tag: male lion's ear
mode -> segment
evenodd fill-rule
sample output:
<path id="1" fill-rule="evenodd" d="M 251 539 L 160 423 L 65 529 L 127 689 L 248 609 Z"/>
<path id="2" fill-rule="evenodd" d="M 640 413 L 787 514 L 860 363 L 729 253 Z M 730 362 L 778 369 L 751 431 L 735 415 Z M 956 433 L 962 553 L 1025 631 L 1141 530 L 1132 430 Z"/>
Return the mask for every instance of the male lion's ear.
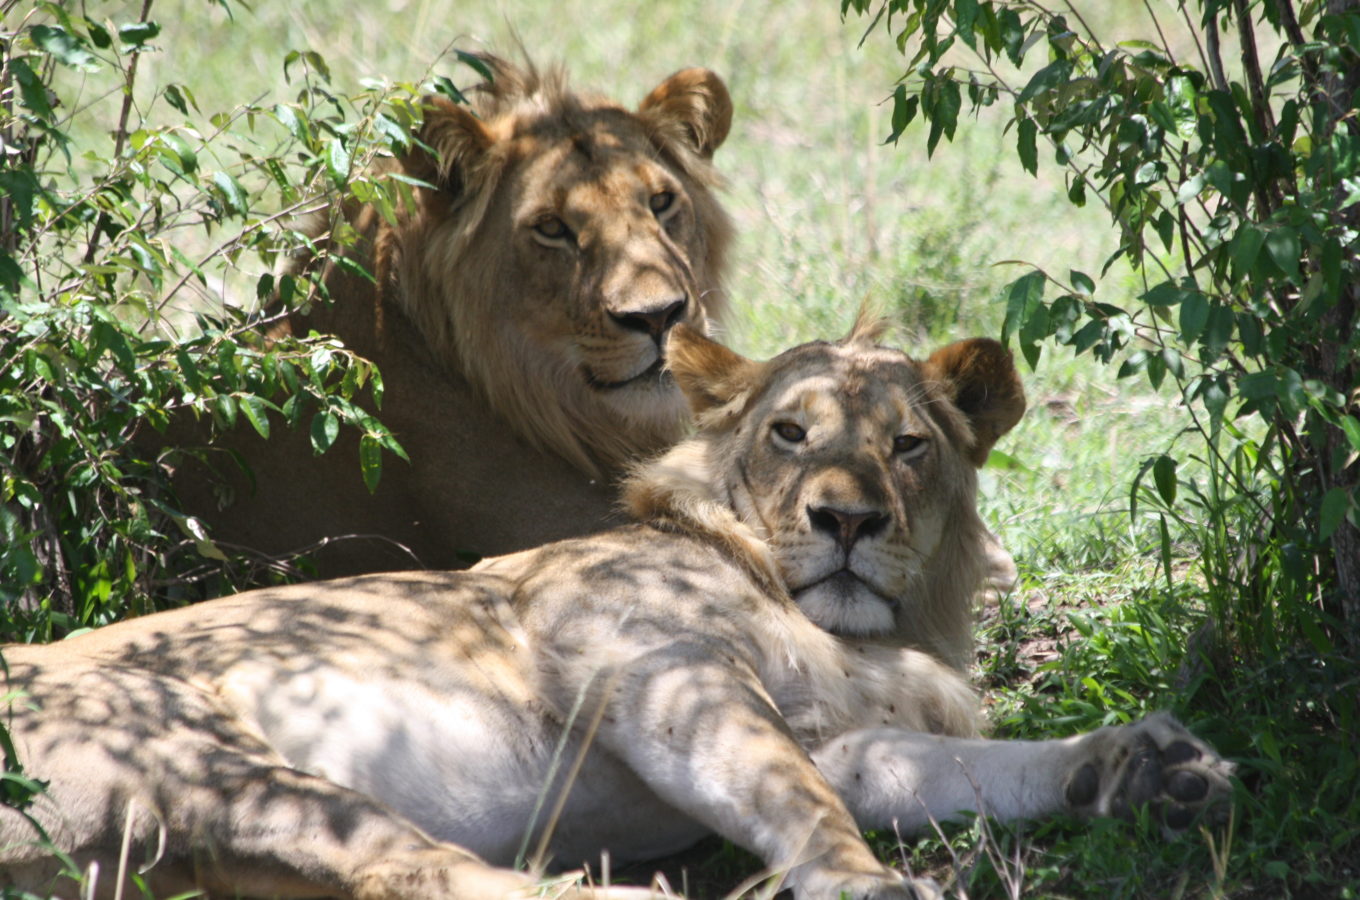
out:
<path id="1" fill-rule="evenodd" d="M 749 390 L 761 368 L 761 364 L 748 359 L 711 340 L 690 325 L 681 323 L 671 329 L 666 349 L 667 366 L 687 399 L 693 413 L 697 417 L 731 402 Z"/>
<path id="2" fill-rule="evenodd" d="M 416 143 L 401 161 L 407 174 L 420 179 L 454 195 L 461 195 L 467 186 L 479 180 L 489 168 L 488 152 L 495 140 L 483 122 L 466 109 L 441 96 L 434 95 L 424 98 L 425 120 L 416 135 Z"/>
<path id="3" fill-rule="evenodd" d="M 940 384 L 957 408 L 964 413 L 974 433 L 974 441 L 967 454 L 974 466 L 983 465 L 992 446 L 1019 421 L 1026 407 L 1024 391 L 1009 350 L 999 342 L 983 337 L 954 342 L 932 354 L 923 366 L 926 376 Z"/>
<path id="4" fill-rule="evenodd" d="M 653 126 L 656 136 L 664 141 L 678 144 L 708 160 L 729 134 L 733 112 L 731 98 L 722 80 L 709 69 L 690 68 L 679 71 L 661 83 L 640 103 L 638 115 Z"/>

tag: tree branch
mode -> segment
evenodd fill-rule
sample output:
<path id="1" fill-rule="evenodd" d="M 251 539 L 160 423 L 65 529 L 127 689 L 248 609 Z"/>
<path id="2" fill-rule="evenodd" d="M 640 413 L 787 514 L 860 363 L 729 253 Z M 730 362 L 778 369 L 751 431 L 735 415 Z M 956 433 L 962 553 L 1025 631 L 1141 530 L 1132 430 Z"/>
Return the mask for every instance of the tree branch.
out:
<path id="1" fill-rule="evenodd" d="M 1249 7 L 1247 0 L 1232 0 L 1237 23 L 1243 64 L 1250 94 L 1251 110 L 1259 140 L 1266 140 L 1274 134 L 1275 127 L 1263 78 Z M 1280 204 L 1279 192 L 1271 185 L 1258 182 L 1254 188 L 1257 200 L 1259 221 L 1265 221 Z"/>
<path id="2" fill-rule="evenodd" d="M 1215 89 L 1224 92 L 1228 92 L 1228 84 L 1223 66 L 1217 16 L 1212 14 L 1208 17 L 1205 27 L 1206 49 L 1212 81 Z"/>
<path id="3" fill-rule="evenodd" d="M 125 148 L 128 135 L 127 126 L 133 103 L 133 95 L 138 64 L 141 54 L 140 50 L 134 48 L 125 76 L 123 100 L 115 136 L 115 145 L 113 157 L 115 162 L 120 159 Z M 110 216 L 102 210 L 96 222 L 83 262 L 88 265 L 93 262 L 103 233 L 109 224 Z M 144 0 L 137 22 L 142 24 L 147 23 L 153 0 Z"/>

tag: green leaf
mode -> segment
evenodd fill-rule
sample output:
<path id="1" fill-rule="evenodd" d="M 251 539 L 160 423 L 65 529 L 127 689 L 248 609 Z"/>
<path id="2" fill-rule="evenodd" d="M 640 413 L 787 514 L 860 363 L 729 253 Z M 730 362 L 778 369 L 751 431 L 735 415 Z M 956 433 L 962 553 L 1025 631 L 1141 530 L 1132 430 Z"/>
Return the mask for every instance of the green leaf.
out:
<path id="1" fill-rule="evenodd" d="M 218 394 L 214 399 L 214 418 L 222 429 L 229 430 L 235 426 L 237 414 L 237 406 L 232 396 L 227 394 Z"/>
<path id="2" fill-rule="evenodd" d="M 1184 182 L 1178 187 L 1175 198 L 1177 205 L 1183 205 L 1195 199 L 1203 189 L 1206 182 L 1206 174 L 1202 172 L 1196 174 Z"/>
<path id="3" fill-rule="evenodd" d="M 475 71 L 488 82 L 494 82 L 494 74 L 491 68 L 479 56 L 460 50 L 455 50 L 455 54 L 458 60 L 471 68 Z"/>
<path id="4" fill-rule="evenodd" d="M 1229 247 L 1230 258 L 1240 277 L 1248 276 L 1254 272 L 1266 235 L 1261 229 L 1251 224 L 1244 224 L 1233 238 Z"/>
<path id="5" fill-rule="evenodd" d="M 1116 375 L 1117 379 L 1125 379 L 1146 369 L 1149 357 L 1147 351 L 1140 350 L 1132 352 L 1121 365 Z"/>
<path id="6" fill-rule="evenodd" d="M 36 25 L 29 28 L 29 35 L 35 45 L 64 65 L 83 71 L 93 71 L 97 69 L 96 60 L 80 38 L 57 26 Z"/>
<path id="7" fill-rule="evenodd" d="M 896 143 L 899 138 L 916 115 L 919 104 L 919 97 L 915 95 L 907 96 L 905 85 L 900 84 L 895 87 L 893 96 L 892 131 L 885 143 Z"/>
<path id="8" fill-rule="evenodd" d="M 328 410 L 324 410 L 317 413 L 313 418 L 310 431 L 311 442 L 315 452 L 319 454 L 323 453 L 331 447 L 338 436 L 340 424 L 337 416 Z"/>
<path id="9" fill-rule="evenodd" d="M 39 76 L 35 73 L 24 58 L 9 59 L 10 69 L 19 85 L 23 106 L 42 118 L 49 118 L 54 114 L 48 98 L 46 87 Z"/>
<path id="10" fill-rule="evenodd" d="M 1353 450 L 1360 453 L 1360 422 L 1354 417 L 1350 415 L 1342 415 L 1340 419 L 1340 425 L 1347 438 L 1348 442 Z"/>
<path id="11" fill-rule="evenodd" d="M 1163 210 L 1159 216 L 1153 221 L 1153 226 L 1163 243 L 1164 250 L 1169 252 L 1174 245 L 1176 220 L 1169 210 Z"/>
<path id="12" fill-rule="evenodd" d="M 1199 392 L 1199 397 L 1210 417 L 1215 430 L 1222 423 L 1229 399 L 1229 394 L 1226 384 L 1226 376 L 1220 374 L 1217 378 L 1207 379 L 1202 383 Z"/>
<path id="13" fill-rule="evenodd" d="M 1159 514 L 1159 534 L 1160 556 L 1163 568 L 1164 576 L 1169 587 L 1173 586 L 1172 557 L 1172 544 L 1165 514 Z"/>
<path id="14" fill-rule="evenodd" d="M 342 138 L 336 137 L 329 142 L 325 156 L 325 162 L 328 173 L 336 187 L 343 188 L 349 176 L 351 161 L 351 154 L 344 144 Z"/>
<path id="15" fill-rule="evenodd" d="M 1096 318 L 1088 322 L 1074 334 L 1069 344 L 1074 348 L 1074 353 L 1078 355 L 1085 352 L 1105 338 L 1107 334 L 1107 326 L 1104 320 Z"/>
<path id="16" fill-rule="evenodd" d="M 375 129 L 387 139 L 390 148 L 395 152 L 399 152 L 409 149 L 412 143 L 412 136 L 409 130 L 404 128 L 387 116 L 380 113 L 374 119 Z"/>
<path id="17" fill-rule="evenodd" d="M 1139 299 L 1151 307 L 1163 307 L 1176 305 L 1182 302 L 1187 292 L 1178 287 L 1173 281 L 1163 281 L 1141 295 Z"/>
<path id="18" fill-rule="evenodd" d="M 1039 94 L 1048 92 L 1068 81 L 1073 67 L 1073 62 L 1066 58 L 1057 60 L 1042 68 L 1033 76 L 1017 98 L 1016 102 L 1022 104 L 1027 102 Z"/>
<path id="19" fill-rule="evenodd" d="M 193 102 L 193 94 L 181 85 L 168 84 L 162 93 L 170 105 L 182 114 L 187 115 L 189 104 Z"/>
<path id="20" fill-rule="evenodd" d="M 1344 519 L 1351 506 L 1351 499 L 1349 494 L 1344 488 L 1334 487 L 1329 489 L 1322 500 L 1319 517 L 1319 539 L 1324 541 L 1330 539 Z"/>
<path id="21" fill-rule="evenodd" d="M 369 492 L 374 493 L 379 483 L 382 471 L 381 444 L 377 436 L 366 434 L 360 438 L 360 462 L 363 479 Z"/>
<path id="22" fill-rule="evenodd" d="M 1177 468 L 1178 464 L 1176 460 L 1166 455 L 1160 455 L 1153 464 L 1153 477 L 1159 496 L 1169 506 L 1173 506 L 1177 495 L 1178 485 Z"/>
<path id="23" fill-rule="evenodd" d="M 134 49 L 140 49 L 146 42 L 155 38 L 160 32 L 160 27 L 158 23 L 148 21 L 125 25 L 118 28 L 119 39 L 125 44 L 132 45 Z"/>
<path id="24" fill-rule="evenodd" d="M 112 46 L 112 40 L 107 30 L 101 25 L 86 17 L 84 22 L 91 41 L 98 49 L 107 49 Z"/>
<path id="25" fill-rule="evenodd" d="M 173 156 L 162 155 L 162 159 L 168 163 L 177 162 L 179 170 L 186 174 L 194 172 L 197 166 L 197 155 L 182 136 L 174 132 L 165 132 L 159 136 L 161 145 L 169 149 Z M 171 165 L 172 170 L 175 165 Z"/>
<path id="26" fill-rule="evenodd" d="M 974 29 L 979 10 L 977 0 L 956 0 L 954 5 L 955 13 L 955 32 L 971 49 L 976 49 Z"/>
<path id="27" fill-rule="evenodd" d="M 270 424 L 268 418 L 268 406 L 264 400 L 258 396 L 251 394 L 238 394 L 238 398 L 240 410 L 258 434 L 265 439 L 270 438 Z"/>
<path id="28" fill-rule="evenodd" d="M 189 352 L 182 347 L 175 349 L 175 356 L 179 365 L 181 377 L 192 392 L 196 394 L 201 393 L 202 387 L 198 366 Z"/>
<path id="29" fill-rule="evenodd" d="M 300 115 L 297 109 L 291 106 L 279 104 L 273 108 L 273 114 L 276 119 L 294 138 L 305 144 L 309 142 L 310 135 L 306 119 Z"/>
<path id="30" fill-rule="evenodd" d="M 1221 305 L 1212 304 L 1206 332 L 1202 342 L 1213 358 L 1217 358 L 1231 341 L 1236 321 L 1232 309 Z"/>
<path id="31" fill-rule="evenodd" d="M 1330 302 L 1334 302 L 1340 290 L 1342 262 L 1342 254 L 1340 242 L 1334 237 L 1328 237 L 1323 246 L 1321 257 L 1320 269 L 1326 285 L 1326 294 Z"/>
<path id="32" fill-rule="evenodd" d="M 1081 208 L 1085 206 L 1086 200 L 1086 182 L 1083 176 L 1078 175 L 1073 180 L 1068 190 L 1068 199 L 1076 207 Z"/>
<path id="33" fill-rule="evenodd" d="M 246 192 L 237 180 L 228 173 L 220 171 L 214 173 L 212 177 L 213 182 L 221 192 L 223 198 L 230 212 L 243 217 L 249 210 L 249 201 Z"/>
<path id="34" fill-rule="evenodd" d="M 996 14 L 1001 30 L 1001 41 L 1007 56 L 1013 65 L 1020 67 L 1023 57 L 1025 35 L 1024 28 L 1019 15 L 1015 10 L 1008 6 L 1003 8 Z"/>
<path id="35" fill-rule="evenodd" d="M 1071 270 L 1069 276 L 1070 281 L 1075 291 L 1080 294 L 1086 297 L 1093 296 L 1095 289 L 1095 284 L 1092 278 L 1084 272 L 1077 270 Z"/>
<path id="36" fill-rule="evenodd" d="M 1264 240 L 1265 247 L 1271 258 L 1287 277 L 1297 283 L 1299 279 L 1299 263 L 1301 255 L 1299 236 L 1296 229 L 1285 227 L 1272 229 L 1266 233 Z"/>
<path id="37" fill-rule="evenodd" d="M 932 157 L 940 137 L 943 136 L 952 141 L 954 136 L 958 116 L 962 105 L 961 92 L 958 84 L 946 75 L 934 80 L 933 101 L 925 111 L 931 122 L 927 143 L 927 156 Z"/>
<path id="38" fill-rule="evenodd" d="M 1028 471 L 1028 468 L 1016 456 L 994 448 L 989 453 L 985 463 L 985 467 L 1012 471 Z"/>
<path id="39" fill-rule="evenodd" d="M 1334 649 L 1333 643 L 1326 635 L 1312 618 L 1305 614 L 1299 617 L 1298 622 L 1300 629 L 1320 655 L 1324 657 L 1330 656 Z"/>
<path id="40" fill-rule="evenodd" d="M 1180 338 L 1183 344 L 1190 346 L 1200 337 L 1209 319 L 1210 307 L 1208 299 L 1205 295 L 1197 291 L 1187 291 L 1181 299 L 1179 316 Z"/>
<path id="41" fill-rule="evenodd" d="M 1018 334 L 1027 324 L 1037 308 L 1041 305 L 1043 288 L 1046 278 L 1041 271 L 1035 270 L 1012 282 L 1006 289 L 1007 309 L 1002 328 L 1002 342 L 1009 342 L 1011 336 Z"/>
<path id="42" fill-rule="evenodd" d="M 1020 120 L 1017 128 L 1018 136 L 1018 154 L 1023 168 L 1032 175 L 1037 175 L 1037 145 L 1036 140 L 1039 127 L 1031 117 Z"/>

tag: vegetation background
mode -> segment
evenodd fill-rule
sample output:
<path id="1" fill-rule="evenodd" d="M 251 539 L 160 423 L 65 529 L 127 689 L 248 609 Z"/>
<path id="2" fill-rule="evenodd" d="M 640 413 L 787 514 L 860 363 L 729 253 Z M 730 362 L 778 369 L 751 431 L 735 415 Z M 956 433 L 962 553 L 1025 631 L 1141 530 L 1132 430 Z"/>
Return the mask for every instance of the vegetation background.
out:
<path id="1" fill-rule="evenodd" d="M 732 135 L 717 155 L 739 237 L 729 282 L 734 311 L 726 337 L 741 352 L 769 355 L 797 341 L 840 334 L 866 299 L 897 320 L 903 344 L 924 350 L 959 336 L 1001 333 L 1008 307 L 1005 286 L 1027 269 L 1001 263 L 1018 260 L 1051 272 L 1099 272 L 1121 239 L 1098 204 L 1076 209 L 1051 167 L 1031 176 L 1017 160 L 1006 111 L 993 106 L 960 125 L 954 140 L 927 155 L 919 122 L 893 145 L 893 90 L 907 63 L 899 48 L 831 0 L 770 4 L 709 0 L 640 4 L 611 0 L 484 4 L 397 0 L 371 4 L 183 2 L 29 4 L 4 0 L 6 165 L 22 159 L 13 116 L 24 85 L 9 62 L 25 45 L 20 31 L 70 18 L 104 24 L 116 64 L 90 63 L 57 46 L 52 85 L 62 104 L 46 121 L 62 123 L 71 151 L 47 176 L 98 181 L 113 157 L 135 157 L 129 181 L 168 169 L 163 196 L 186 198 L 184 184 L 202 177 L 217 215 L 165 227 L 178 208 L 169 202 L 154 221 L 166 273 L 158 282 L 131 247 L 135 303 L 124 294 L 116 323 L 156 311 L 161 328 L 188 333 L 207 323 L 213 384 L 194 399 L 226 425 L 250 427 L 258 410 L 247 397 L 270 386 L 269 371 L 239 368 L 252 351 L 232 306 L 251 306 L 277 246 L 265 240 L 224 245 L 224 234 L 257 230 L 313 179 L 348 175 L 364 147 L 333 142 L 346 131 L 315 129 L 288 150 L 289 175 L 271 184 L 254 162 L 278 152 L 290 129 L 274 104 L 293 104 L 355 122 L 373 112 L 366 92 L 403 91 L 442 73 L 465 85 L 474 74 L 447 52 L 483 49 L 567 65 L 575 84 L 635 103 L 662 77 L 688 64 L 709 66 L 727 79 L 737 109 Z M 985 609 L 977 669 L 999 735 L 1036 738 L 1071 733 L 1169 707 L 1242 766 L 1233 826 L 1166 843 L 1154 825 L 1051 823 L 1005 830 L 981 821 L 919 842 L 880 835 L 885 854 L 948 882 L 957 897 L 1351 897 L 1360 878 L 1360 776 L 1355 755 L 1356 668 L 1287 653 L 1262 658 L 1216 645 L 1209 611 L 1223 606 L 1203 577 L 1209 514 L 1183 507 L 1173 516 L 1150 486 L 1134 484 L 1142 463 L 1172 450 L 1190 424 L 1178 394 L 1060 348 L 1046 349 L 1027 378 L 1032 409 L 983 474 L 983 510 L 1021 567 L 1021 586 Z M 170 544 L 191 555 L 209 548 L 194 523 L 178 522 L 184 533 L 122 533 L 127 571 L 111 572 L 106 551 L 67 561 L 79 584 L 60 583 L 58 559 L 35 550 L 24 485 L 37 415 L 17 399 L 41 374 L 32 358 L 15 354 L 0 372 L 28 371 L 3 407 L 5 570 L 5 633 L 12 637 L 47 638 L 123 615 L 131 604 L 77 604 L 76 597 L 126 595 L 163 603 Z M 368 430 L 377 446 L 390 446 L 378 425 L 357 420 L 342 401 L 365 370 L 333 348 L 306 344 L 291 357 L 303 373 L 319 373 L 310 401 L 340 420 Z M 1166 0 L 1075 3 L 1104 42 L 1151 38 L 1180 15 Z M 710 847 L 690 861 L 697 893 L 738 882 L 748 861 L 729 849 Z M 1108 303 L 1130 301 L 1147 288 L 1139 273 L 1117 262 L 1098 285 Z M 6 348 L 30 347 L 27 314 L 7 306 Z M 46 472 L 42 490 L 85 491 L 74 467 Z M 1203 459 L 1184 457 L 1178 476 L 1184 484 L 1208 483 Z M 79 276 L 122 286 L 118 259 Z M 118 343 L 81 318 L 97 349 L 117 356 Z M 119 427 L 160 410 L 160 402 L 121 413 Z M 27 788 L 13 767 L 2 783 L 12 798 Z M 99 223 L 88 220 L 73 248 L 86 250 Z M 31 287 L 15 292 L 42 306 L 51 297 Z M 135 58 L 130 105 L 120 90 Z M 182 260 L 201 263 L 201 276 L 185 277 Z M 0 180 L 10 199 L 20 196 L 19 181 Z M 102 489 L 132 480 L 115 470 Z M 42 604 L 65 590 L 71 602 Z M 197 151 L 191 167 L 179 143 Z"/>

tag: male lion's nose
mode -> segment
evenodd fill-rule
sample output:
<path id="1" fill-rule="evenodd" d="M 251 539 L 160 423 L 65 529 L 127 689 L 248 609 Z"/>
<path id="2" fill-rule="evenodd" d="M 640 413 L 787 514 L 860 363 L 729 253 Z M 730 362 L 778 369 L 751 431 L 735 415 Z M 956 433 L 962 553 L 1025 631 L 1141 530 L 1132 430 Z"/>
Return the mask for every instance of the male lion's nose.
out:
<path id="1" fill-rule="evenodd" d="M 848 511 L 826 506 L 808 506 L 806 511 L 810 522 L 814 529 L 826 533 L 833 537 L 844 551 L 848 553 L 859 539 L 882 531 L 889 521 L 889 516 L 877 511 Z"/>
<path id="2" fill-rule="evenodd" d="M 622 327 L 648 334 L 658 342 L 672 326 L 678 322 L 686 306 L 686 298 L 682 296 L 647 308 L 627 310 L 619 313 L 610 312 L 611 317 Z"/>

